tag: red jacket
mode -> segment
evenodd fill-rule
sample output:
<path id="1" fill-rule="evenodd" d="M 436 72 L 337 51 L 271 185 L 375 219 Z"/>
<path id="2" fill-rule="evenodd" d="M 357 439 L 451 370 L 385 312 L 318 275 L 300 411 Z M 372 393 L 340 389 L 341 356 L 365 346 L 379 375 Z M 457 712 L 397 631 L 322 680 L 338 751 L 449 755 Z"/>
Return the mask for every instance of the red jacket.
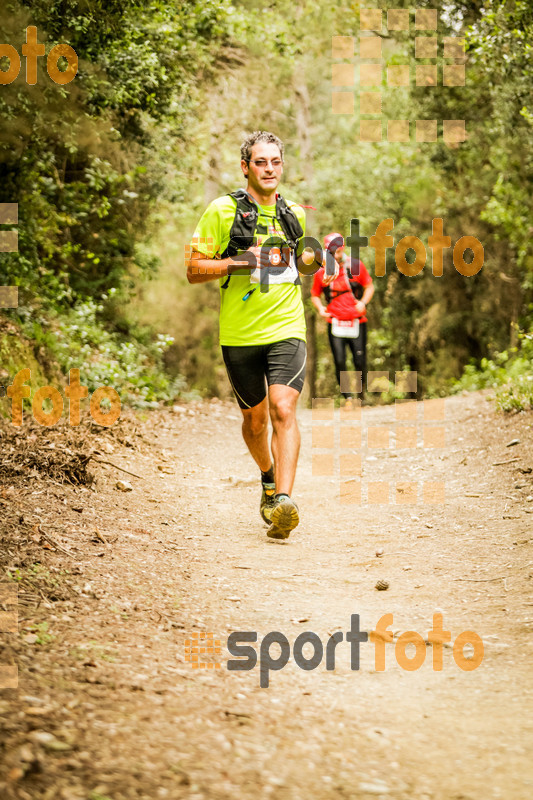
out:
<path id="1" fill-rule="evenodd" d="M 327 311 L 334 317 L 341 320 L 349 320 L 357 318 L 362 322 L 367 322 L 366 313 L 361 314 L 356 311 L 353 290 L 359 286 L 365 288 L 373 283 L 372 279 L 362 261 L 346 258 L 344 264 L 350 263 L 352 276 L 349 280 L 344 266 L 340 266 L 339 275 L 328 287 L 323 285 L 324 267 L 315 273 L 313 285 L 311 291 L 311 296 L 318 297 L 324 292 L 327 304 Z"/>

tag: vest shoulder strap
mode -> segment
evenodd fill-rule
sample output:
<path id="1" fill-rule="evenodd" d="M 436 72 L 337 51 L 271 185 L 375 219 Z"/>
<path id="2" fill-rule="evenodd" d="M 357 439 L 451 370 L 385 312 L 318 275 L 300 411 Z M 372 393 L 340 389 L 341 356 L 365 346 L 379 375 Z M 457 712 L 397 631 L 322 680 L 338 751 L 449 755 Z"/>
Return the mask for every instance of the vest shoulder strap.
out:
<path id="1" fill-rule="evenodd" d="M 234 218 L 230 232 L 230 239 L 228 245 L 225 250 L 221 255 L 222 258 L 236 255 L 238 251 L 247 249 L 253 244 L 253 240 L 258 218 L 258 209 L 254 202 L 249 197 L 245 190 L 239 189 L 229 194 L 236 202 L 236 209 Z"/>
<path id="2" fill-rule="evenodd" d="M 294 211 L 288 206 L 282 196 L 278 194 L 276 201 L 276 215 L 287 238 L 287 242 L 292 250 L 296 249 L 298 244 L 298 240 L 303 237 L 303 230 L 299 221 Z"/>
<path id="3" fill-rule="evenodd" d="M 221 255 L 222 258 L 232 257 L 236 255 L 239 251 L 246 250 L 253 245 L 255 232 L 258 218 L 258 209 L 254 202 L 250 200 L 249 196 L 244 189 L 238 189 L 233 192 L 227 194 L 236 201 L 236 209 L 234 218 L 230 232 L 230 237 L 228 245 Z M 226 290 L 231 276 L 228 275 L 221 288 Z"/>

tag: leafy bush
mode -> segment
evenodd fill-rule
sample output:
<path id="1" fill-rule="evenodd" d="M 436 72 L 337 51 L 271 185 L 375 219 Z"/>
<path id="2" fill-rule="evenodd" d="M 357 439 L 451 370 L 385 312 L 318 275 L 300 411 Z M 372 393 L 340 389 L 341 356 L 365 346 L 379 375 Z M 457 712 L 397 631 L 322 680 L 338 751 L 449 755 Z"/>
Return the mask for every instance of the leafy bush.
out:
<path id="1" fill-rule="evenodd" d="M 155 340 L 142 331 L 131 331 L 129 336 L 110 331 L 103 326 L 101 317 L 106 308 L 105 303 L 113 300 L 114 290 L 110 290 L 109 295 L 103 295 L 99 304 L 93 298 L 79 303 L 67 312 L 36 320 L 28 316 L 23 324 L 23 330 L 36 344 L 44 347 L 58 363 L 66 376 L 71 368 L 80 368 L 80 381 L 88 387 L 90 393 L 102 385 L 110 385 L 119 393 L 122 402 L 139 408 L 156 407 L 159 401 L 169 402 L 186 391 L 186 384 L 182 375 L 171 379 L 165 372 L 163 366 L 163 353 L 174 341 L 172 337 L 158 333 Z"/>
<path id="2" fill-rule="evenodd" d="M 487 388 L 492 388 L 496 389 L 494 399 L 498 408 L 505 412 L 527 410 L 533 409 L 533 329 L 528 333 L 518 330 L 519 345 L 496 355 L 491 359 L 483 358 L 477 367 L 473 362 L 467 366 L 462 377 L 455 387 L 456 391 L 465 390 L 477 390 Z"/>

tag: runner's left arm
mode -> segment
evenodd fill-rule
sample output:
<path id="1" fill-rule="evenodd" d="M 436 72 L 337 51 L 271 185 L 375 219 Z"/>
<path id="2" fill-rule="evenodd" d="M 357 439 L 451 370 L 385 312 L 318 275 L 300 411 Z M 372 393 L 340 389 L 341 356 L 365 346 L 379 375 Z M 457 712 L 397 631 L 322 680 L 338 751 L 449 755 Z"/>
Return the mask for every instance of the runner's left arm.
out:
<path id="1" fill-rule="evenodd" d="M 360 300 L 356 301 L 356 308 L 359 313 L 364 313 L 368 304 L 371 300 L 374 294 L 375 288 L 371 277 L 362 261 L 359 261 L 359 273 L 356 278 L 357 282 L 364 287 L 364 291 Z"/>

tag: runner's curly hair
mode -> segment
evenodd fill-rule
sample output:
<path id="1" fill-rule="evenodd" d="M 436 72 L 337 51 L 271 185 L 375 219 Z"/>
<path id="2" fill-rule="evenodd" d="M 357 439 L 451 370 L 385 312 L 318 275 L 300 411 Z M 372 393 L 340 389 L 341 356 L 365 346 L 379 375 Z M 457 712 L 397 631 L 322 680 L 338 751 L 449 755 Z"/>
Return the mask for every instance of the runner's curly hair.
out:
<path id="1" fill-rule="evenodd" d="M 279 138 L 272 133 L 258 130 L 260 131 L 255 131 L 248 135 L 241 145 L 240 154 L 241 152 L 241 159 L 248 163 L 251 158 L 252 150 L 253 146 L 259 142 L 276 144 L 278 146 L 282 161 L 284 154 L 284 144 Z"/>

